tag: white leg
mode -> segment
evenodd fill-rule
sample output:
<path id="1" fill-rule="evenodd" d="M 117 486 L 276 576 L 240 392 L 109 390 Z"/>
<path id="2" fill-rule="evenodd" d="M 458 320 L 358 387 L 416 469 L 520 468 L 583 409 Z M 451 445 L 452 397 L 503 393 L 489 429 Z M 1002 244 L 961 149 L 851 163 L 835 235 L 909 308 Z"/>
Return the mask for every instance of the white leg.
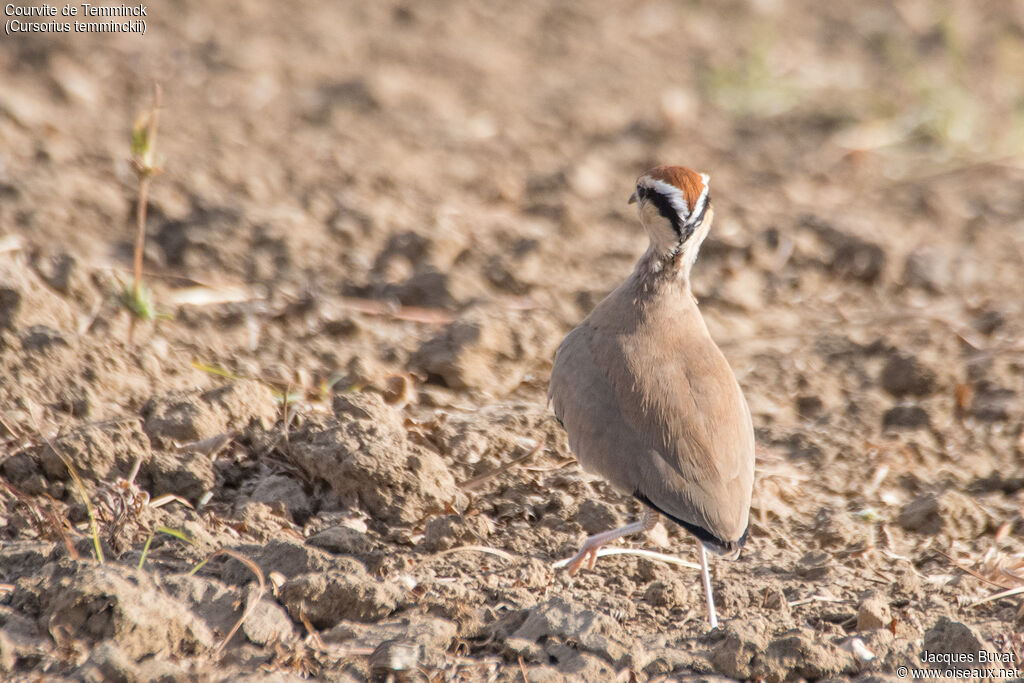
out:
<path id="1" fill-rule="evenodd" d="M 706 551 L 703 544 L 699 541 L 697 541 L 704 588 L 706 594 L 706 598 L 710 624 L 712 631 L 718 627 L 718 622 L 713 597 Z"/>
<path id="2" fill-rule="evenodd" d="M 597 534 L 587 538 L 577 555 L 572 558 L 566 566 L 570 575 L 574 575 L 580 568 L 585 560 L 589 557 L 589 569 L 593 569 L 597 556 L 597 550 L 604 545 L 619 538 L 637 533 L 649 531 L 656 525 L 658 516 L 656 512 L 646 511 L 641 519 L 636 522 L 611 530 Z"/>

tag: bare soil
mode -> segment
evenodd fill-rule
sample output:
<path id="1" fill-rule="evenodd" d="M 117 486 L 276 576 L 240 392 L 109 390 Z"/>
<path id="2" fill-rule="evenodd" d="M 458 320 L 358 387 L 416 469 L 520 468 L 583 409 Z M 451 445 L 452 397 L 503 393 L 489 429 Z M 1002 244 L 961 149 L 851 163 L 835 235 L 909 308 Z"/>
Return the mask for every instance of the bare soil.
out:
<path id="1" fill-rule="evenodd" d="M 554 680 L 889 679 L 902 667 L 923 668 L 922 653 L 997 653 L 1024 670 L 1023 595 L 995 595 L 1024 585 L 1024 166 L 1024 12 L 1008 3 L 867 2 L 645 3 L 214 3 L 186 0 L 149 7 L 147 35 L 15 35 L 0 40 L 0 676 L 7 680 L 379 680 Z M 710 328 L 735 370 L 753 411 L 759 451 L 750 540 L 739 562 L 715 562 L 712 578 L 724 627 L 709 633 L 696 570 L 630 553 L 605 557 L 573 578 L 553 567 L 591 534 L 639 515 L 639 504 L 582 475 L 544 399 L 552 355 L 561 337 L 628 273 L 647 242 L 627 200 L 636 174 L 657 163 L 681 163 L 711 174 L 717 219 L 695 270 L 695 290 Z M 158 143 L 165 171 L 152 184 L 145 275 L 164 317 L 131 325 L 120 296 L 129 280 L 136 188 L 128 157 L 132 121 L 148 104 L 153 80 L 165 90 Z M 620 545 L 695 560 L 693 540 L 671 524 Z"/>

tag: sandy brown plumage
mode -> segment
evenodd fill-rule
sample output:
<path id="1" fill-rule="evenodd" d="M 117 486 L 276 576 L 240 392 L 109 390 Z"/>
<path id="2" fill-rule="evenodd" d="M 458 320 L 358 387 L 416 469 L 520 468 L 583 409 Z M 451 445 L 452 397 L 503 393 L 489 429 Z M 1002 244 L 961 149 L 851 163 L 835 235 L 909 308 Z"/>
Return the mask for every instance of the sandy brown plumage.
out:
<path id="1" fill-rule="evenodd" d="M 612 292 L 566 337 L 557 351 L 550 382 L 549 399 L 583 468 L 606 478 L 614 487 L 683 525 L 708 549 L 735 557 L 746 538 L 754 468 L 754 438 L 749 410 L 734 374 L 709 333 L 690 290 L 689 272 L 713 219 L 706 177 L 684 167 L 660 166 L 639 177 L 634 199 L 638 201 L 641 219 L 650 234 L 651 245 L 627 280 Z M 597 547 L 611 538 L 649 528 L 649 520 L 592 537 L 569 566 L 574 572 L 588 552 L 593 561 Z M 704 554 L 701 549 L 711 622 L 716 624 Z"/>
<path id="2" fill-rule="evenodd" d="M 747 405 L 727 362 L 711 338 L 689 291 L 678 281 L 649 289 L 636 274 L 605 299 L 563 342 L 557 352 L 549 394 L 555 412 L 568 431 L 571 447 L 585 469 L 603 476 L 620 491 L 637 496 L 671 518 L 707 531 L 711 538 L 700 538 L 719 551 L 733 552 L 746 530 L 753 473 L 753 434 Z"/>

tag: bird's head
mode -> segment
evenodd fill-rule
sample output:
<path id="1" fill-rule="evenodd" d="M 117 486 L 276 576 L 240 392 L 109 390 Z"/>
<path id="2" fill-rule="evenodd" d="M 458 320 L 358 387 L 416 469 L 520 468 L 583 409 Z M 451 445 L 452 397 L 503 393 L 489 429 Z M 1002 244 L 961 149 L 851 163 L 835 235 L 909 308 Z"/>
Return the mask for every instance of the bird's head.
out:
<path id="1" fill-rule="evenodd" d="M 699 247 L 707 234 L 713 219 L 713 212 L 709 192 L 709 177 L 682 166 L 659 166 L 644 173 L 637 179 L 636 190 L 628 202 L 637 204 L 641 221 L 649 233 L 651 241 L 651 248 L 660 259 L 679 262 L 686 274 L 696 257 Z"/>

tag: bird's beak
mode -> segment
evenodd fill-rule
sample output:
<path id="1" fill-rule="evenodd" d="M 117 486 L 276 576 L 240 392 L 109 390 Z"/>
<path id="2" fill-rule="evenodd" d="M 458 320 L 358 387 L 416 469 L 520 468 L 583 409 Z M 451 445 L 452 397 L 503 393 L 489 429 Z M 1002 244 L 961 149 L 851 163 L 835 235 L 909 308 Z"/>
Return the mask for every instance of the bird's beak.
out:
<path id="1" fill-rule="evenodd" d="M 629 204 L 633 204 L 637 202 L 637 194 L 634 190 L 634 192 L 629 198 L 627 203 Z"/>

